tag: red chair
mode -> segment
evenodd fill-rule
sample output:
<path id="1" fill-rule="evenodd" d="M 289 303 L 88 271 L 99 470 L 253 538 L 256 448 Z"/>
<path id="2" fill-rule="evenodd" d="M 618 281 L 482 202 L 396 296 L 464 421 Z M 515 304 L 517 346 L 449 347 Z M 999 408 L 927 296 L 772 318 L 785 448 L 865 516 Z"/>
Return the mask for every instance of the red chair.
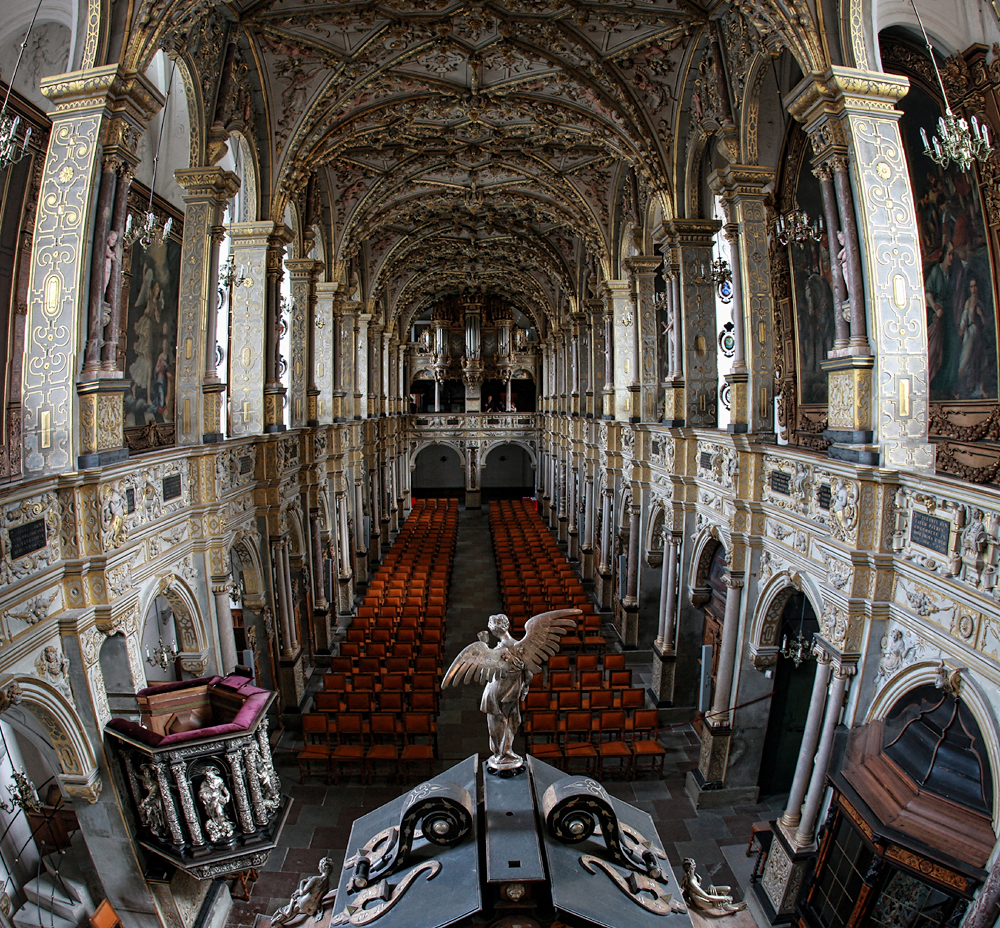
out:
<path id="1" fill-rule="evenodd" d="M 573 764 L 582 764 L 588 776 L 593 776 L 598 763 L 599 756 L 593 741 L 592 717 L 589 711 L 570 711 L 565 722 L 565 737 L 563 755 L 566 772 L 571 773 Z"/>
<path id="2" fill-rule="evenodd" d="M 400 734 L 396 716 L 390 713 L 379 712 L 371 714 L 370 725 L 370 745 L 364 756 L 365 773 L 368 783 L 373 781 L 378 765 L 388 765 L 392 772 L 397 772 Z"/>
<path id="3" fill-rule="evenodd" d="M 624 738 L 626 718 L 625 712 L 619 708 L 601 711 L 599 724 L 600 738 L 597 747 L 599 760 L 598 779 L 604 779 L 606 764 L 610 761 L 618 761 L 621 772 L 627 778 L 631 778 L 634 754 L 631 746 Z"/>
<path id="4" fill-rule="evenodd" d="M 637 775 L 643 761 L 648 762 L 650 768 L 654 770 L 659 778 L 662 778 L 666 749 L 659 743 L 657 735 L 658 721 L 658 709 L 644 709 L 636 711 L 632 720 L 632 738 L 631 745 L 634 757 L 633 768 L 633 776 Z"/>
<path id="5" fill-rule="evenodd" d="M 300 771 L 300 782 L 304 782 L 305 776 L 311 774 L 313 765 L 320 765 L 325 780 L 329 785 L 331 750 L 327 718 L 326 714 L 318 713 L 306 713 L 302 715 L 304 746 L 297 754 L 297 760 Z"/>
<path id="6" fill-rule="evenodd" d="M 427 777 L 432 776 L 438 747 L 436 722 L 430 713 L 410 712 L 403 715 L 402 725 L 405 741 L 400 754 L 400 762 L 401 772 L 415 765 L 427 764 Z"/>
<path id="7" fill-rule="evenodd" d="M 364 776 L 364 727 L 362 717 L 359 713 L 341 713 L 330 721 L 330 733 L 335 739 L 336 743 L 333 747 L 330 757 L 330 765 L 335 785 L 338 781 L 343 768 L 357 767 L 359 778 Z"/>
<path id="8" fill-rule="evenodd" d="M 539 759 L 557 766 L 561 766 L 563 761 L 563 753 L 558 744 L 559 729 L 558 714 L 552 711 L 534 712 L 531 718 L 531 726 L 525 725 L 526 751 Z"/>

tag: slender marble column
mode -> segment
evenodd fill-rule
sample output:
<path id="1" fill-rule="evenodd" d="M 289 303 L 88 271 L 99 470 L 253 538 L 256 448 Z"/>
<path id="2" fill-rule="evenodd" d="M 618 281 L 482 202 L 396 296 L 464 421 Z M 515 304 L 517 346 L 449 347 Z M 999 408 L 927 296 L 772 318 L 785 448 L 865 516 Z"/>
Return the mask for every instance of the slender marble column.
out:
<path id="1" fill-rule="evenodd" d="M 815 839 L 816 821 L 826 788 L 825 779 L 830 758 L 833 749 L 834 735 L 843 705 L 848 678 L 855 673 L 855 666 L 841 664 L 835 668 L 818 748 L 801 817 L 794 841 L 798 847 L 809 847 Z"/>
<path id="2" fill-rule="evenodd" d="M 611 506 L 613 489 L 605 487 L 602 492 L 602 520 L 600 546 L 600 571 L 606 573 L 610 567 L 611 515 Z"/>
<path id="3" fill-rule="evenodd" d="M 847 257 L 847 284 L 850 300 L 850 344 L 852 348 L 861 349 L 868 353 L 870 349 L 868 340 L 862 268 L 853 199 L 846 157 L 838 155 L 830 160 L 834 176 L 834 183 Z"/>
<path id="4" fill-rule="evenodd" d="M 273 571 L 275 592 L 277 599 L 277 606 L 278 618 L 281 635 L 281 644 L 284 652 L 290 653 L 291 632 L 289 625 L 289 605 L 286 588 L 284 582 L 284 569 L 282 552 L 285 544 L 284 540 L 276 540 L 272 545 Z"/>
<path id="5" fill-rule="evenodd" d="M 739 618 L 742 590 L 744 583 L 743 577 L 735 577 L 730 573 L 725 580 L 728 588 L 725 609 L 723 631 L 717 672 L 715 697 L 712 708 L 711 724 L 718 727 L 726 727 L 731 721 L 729 713 L 738 640 Z"/>
<path id="6" fill-rule="evenodd" d="M 581 548 L 585 553 L 593 550 L 594 518 L 594 500 L 595 482 L 593 476 L 587 476 L 584 483 L 584 523 L 583 538 L 581 542 Z"/>
<path id="7" fill-rule="evenodd" d="M 659 632 L 657 643 L 661 650 L 668 653 L 674 652 L 675 648 L 676 592 L 680 539 L 675 538 L 671 531 L 664 529 L 664 550 L 661 595 L 660 601 L 661 605 Z"/>
<path id="8" fill-rule="evenodd" d="M 310 512 L 310 518 L 312 533 L 312 570 L 314 586 L 314 597 L 315 611 L 323 613 L 329 608 L 325 596 L 325 592 L 323 587 L 322 528 L 318 509 Z"/>
<path id="9" fill-rule="evenodd" d="M 341 554 L 341 577 L 345 578 L 351 575 L 349 548 L 349 535 L 346 496 L 341 493 L 337 493 L 337 507 L 339 512 L 340 530 L 340 542 L 339 547 Z M 361 510 L 359 506 L 357 517 L 357 522 L 361 523 Z"/>
<path id="10" fill-rule="evenodd" d="M 291 633 L 291 646 L 292 650 L 297 650 L 300 644 L 298 636 L 298 628 L 295 618 L 295 602 L 291 577 L 290 554 L 290 549 L 287 541 L 283 548 L 284 566 L 284 578 L 286 586 L 286 595 L 289 606 L 289 615 L 288 620 Z"/>
<path id="11" fill-rule="evenodd" d="M 797 827 L 801 819 L 802 805 L 810 779 L 817 748 L 831 671 L 831 657 L 824 649 L 816 648 L 817 665 L 808 713 L 790 793 L 785 810 L 780 819 L 781 824 L 791 829 Z"/>
<path id="12" fill-rule="evenodd" d="M 638 605 L 638 575 L 640 520 L 640 510 L 638 506 L 634 505 L 630 508 L 629 535 L 626 582 L 626 594 L 623 605 L 634 607 Z"/>
<path id="13" fill-rule="evenodd" d="M 843 314 L 843 306 L 847 299 L 847 294 L 841 266 L 837 256 L 840 226 L 831 168 L 827 163 L 817 167 L 814 172 L 820 183 L 821 193 L 828 238 L 831 261 L 831 273 L 835 300 L 834 308 L 835 339 L 833 348 L 845 348 L 849 343 L 849 330 L 847 321 Z"/>
<path id="14" fill-rule="evenodd" d="M 219 583 L 213 583 L 212 588 L 215 600 L 217 623 L 220 645 L 220 673 L 224 675 L 230 672 L 238 662 L 228 587 L 229 577 L 225 577 L 225 582 Z"/>

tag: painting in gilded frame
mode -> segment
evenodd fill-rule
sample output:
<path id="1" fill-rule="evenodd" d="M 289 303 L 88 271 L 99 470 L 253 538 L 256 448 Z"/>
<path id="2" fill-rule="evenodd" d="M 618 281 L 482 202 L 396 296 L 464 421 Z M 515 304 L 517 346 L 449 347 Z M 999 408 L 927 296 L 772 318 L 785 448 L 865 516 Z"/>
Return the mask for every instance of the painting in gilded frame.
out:
<path id="1" fill-rule="evenodd" d="M 941 105 L 916 81 L 911 81 L 911 89 L 898 105 L 903 113 L 900 126 L 914 196 L 924 278 L 928 336 L 928 371 L 931 402 L 996 400 L 998 393 L 997 327 L 994 281 L 981 199 L 974 171 L 963 172 L 953 165 L 944 170 L 926 155 L 919 131 L 923 126 L 930 134 L 942 113 Z"/>
<path id="2" fill-rule="evenodd" d="M 827 373 L 820 366 L 833 346 L 835 334 L 835 299 L 832 280 L 830 249 L 825 232 L 817 242 L 810 238 L 802 242 L 791 241 L 789 245 L 792 295 L 796 338 L 798 402 L 802 405 L 826 405 L 828 397 Z M 819 183 L 807 165 L 802 165 L 796 184 L 796 203 L 807 215 L 815 223 L 823 212 Z"/>
<path id="3" fill-rule="evenodd" d="M 175 218 L 170 236 L 166 241 L 144 248 L 138 241 L 132 246 L 129 266 L 130 272 L 126 329 L 124 377 L 130 388 L 125 392 L 125 429 L 154 427 L 162 434 L 167 433 L 175 418 L 175 397 L 174 392 L 181 251 L 179 221 Z"/>

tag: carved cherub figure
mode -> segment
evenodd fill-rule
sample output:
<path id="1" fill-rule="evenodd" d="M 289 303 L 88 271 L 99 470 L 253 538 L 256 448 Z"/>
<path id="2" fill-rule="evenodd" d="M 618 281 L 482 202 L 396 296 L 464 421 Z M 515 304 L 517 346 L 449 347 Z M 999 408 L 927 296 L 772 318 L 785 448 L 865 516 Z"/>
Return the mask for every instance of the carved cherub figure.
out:
<path id="1" fill-rule="evenodd" d="M 576 627 L 577 619 L 582 613 L 580 609 L 565 609 L 538 614 L 527 621 L 523 639 L 517 640 L 509 634 L 509 618 L 502 614 L 489 616 L 488 629 L 498 640 L 498 644 L 490 649 L 488 633 L 479 632 L 479 640 L 469 645 L 457 656 L 444 677 L 442 688 L 461 683 L 486 683 L 479 708 L 487 715 L 492 755 L 487 762 L 487 769 L 494 773 L 511 773 L 523 766 L 525 760 L 512 750 L 513 739 L 521 723 L 520 703 L 526 697 L 531 678 L 559 648 L 561 638 L 570 629 Z"/>
<path id="2" fill-rule="evenodd" d="M 703 887 L 696 871 L 697 863 L 691 858 L 685 858 L 683 862 L 684 874 L 681 884 L 682 895 L 690 907 L 710 915 L 714 914 L 719 915 L 734 913 L 745 909 L 747 904 L 743 902 L 734 903 L 728 885 L 711 885 Z"/>

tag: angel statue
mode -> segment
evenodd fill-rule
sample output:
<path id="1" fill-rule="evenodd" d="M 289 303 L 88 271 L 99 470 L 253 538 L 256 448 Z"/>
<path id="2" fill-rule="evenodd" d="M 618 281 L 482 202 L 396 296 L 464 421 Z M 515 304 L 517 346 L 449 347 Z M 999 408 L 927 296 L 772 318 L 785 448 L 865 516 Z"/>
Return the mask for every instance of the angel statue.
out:
<path id="1" fill-rule="evenodd" d="M 479 640 L 464 648 L 455 659 L 445 675 L 441 688 L 462 683 L 486 683 L 479 708 L 487 715 L 492 755 L 487 762 L 487 770 L 503 776 L 513 776 L 524 764 L 524 759 L 512 750 L 514 737 L 521 723 L 520 702 L 526 697 L 531 679 L 548 659 L 559 650 L 561 638 L 568 630 L 576 627 L 577 619 L 583 613 L 578 609 L 562 609 L 539 614 L 526 621 L 524 637 L 520 641 L 511 637 L 509 618 L 503 614 L 489 616 L 488 632 L 479 632 Z M 499 640 L 495 647 L 489 648 L 489 632 Z"/>

